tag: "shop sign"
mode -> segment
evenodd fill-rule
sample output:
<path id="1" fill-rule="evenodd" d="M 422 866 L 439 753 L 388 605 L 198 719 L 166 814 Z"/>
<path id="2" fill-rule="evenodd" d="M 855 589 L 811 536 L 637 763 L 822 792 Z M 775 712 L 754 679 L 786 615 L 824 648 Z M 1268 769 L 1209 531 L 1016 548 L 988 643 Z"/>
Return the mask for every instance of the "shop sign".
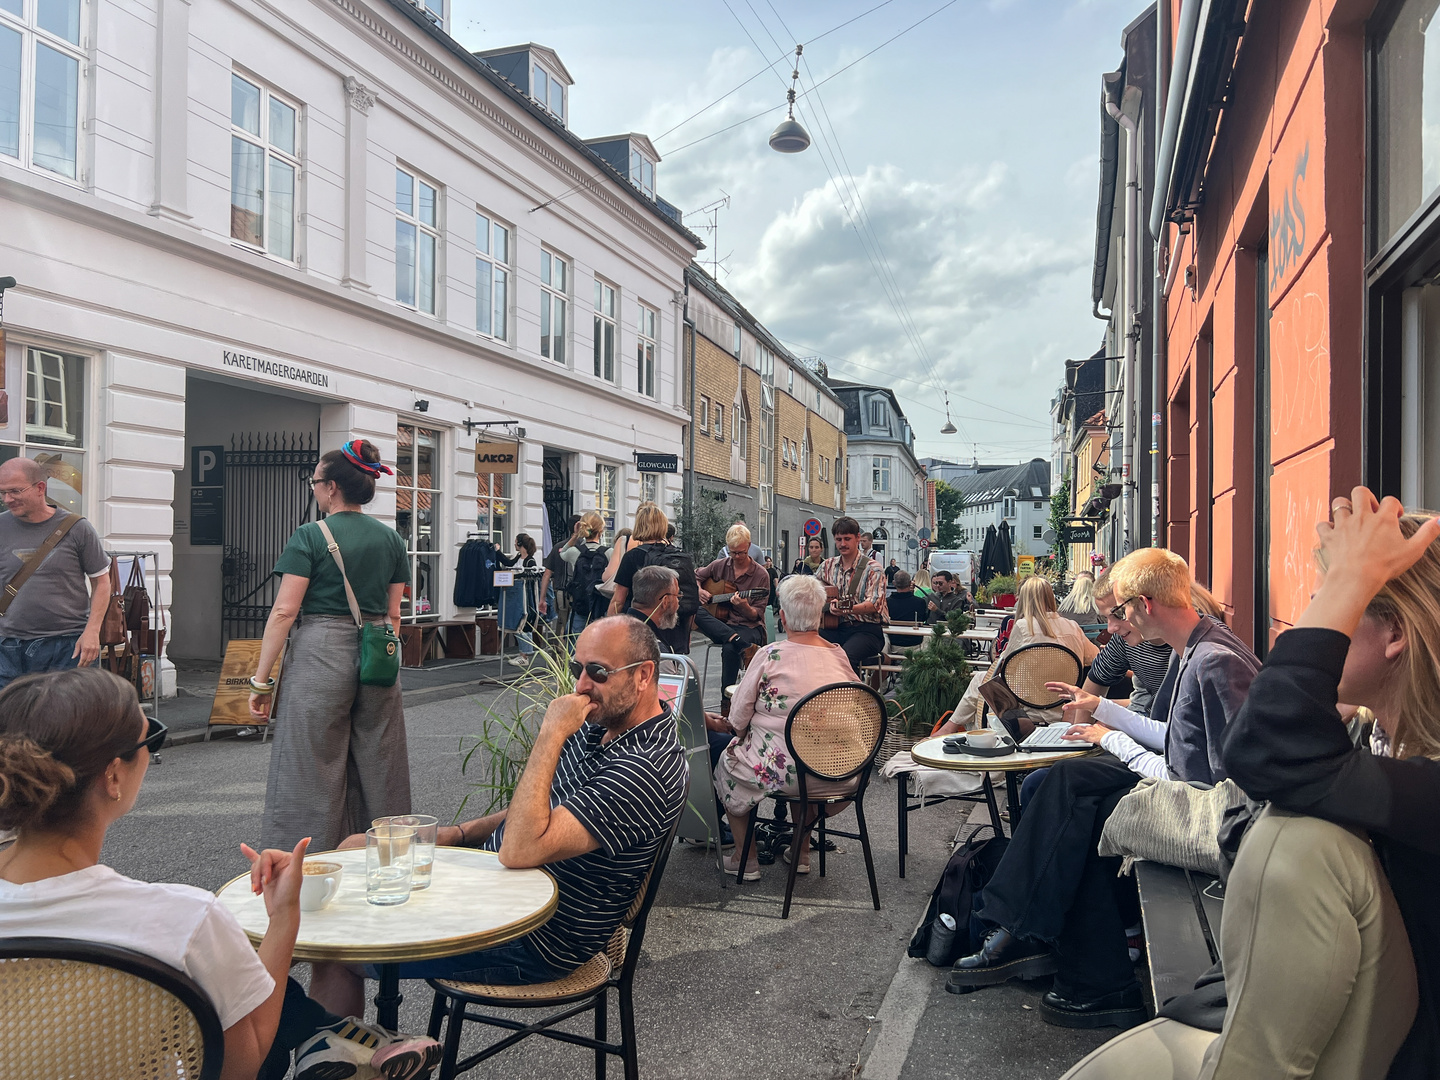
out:
<path id="1" fill-rule="evenodd" d="M 1066 525 L 1061 528 L 1061 542 L 1067 544 L 1093 544 L 1095 540 L 1095 525 Z"/>
<path id="2" fill-rule="evenodd" d="M 249 713 L 250 677 L 257 669 L 262 643 L 261 639 L 234 639 L 227 644 L 209 720 L 210 725 L 228 725 L 261 726 L 266 722 L 257 720 Z M 272 717 L 282 689 L 284 645 L 272 676 L 276 681 L 276 692 L 272 700 Z"/>
<path id="3" fill-rule="evenodd" d="M 190 542 L 192 546 L 224 546 L 224 484 L 225 450 L 223 445 L 191 447 Z"/>
<path id="4" fill-rule="evenodd" d="M 481 474 L 518 474 L 518 441 L 501 441 L 499 442 L 477 442 L 475 449 L 476 473 Z"/>
<path id="5" fill-rule="evenodd" d="M 267 378 L 324 389 L 330 388 L 330 377 L 327 373 L 235 349 L 222 349 L 221 363 L 224 368 L 252 373 L 258 379 Z"/>
<path id="6" fill-rule="evenodd" d="M 1017 581 L 1033 575 L 1035 571 L 1035 556 L 1018 556 L 1017 563 L 1016 577 Z"/>
<path id="7" fill-rule="evenodd" d="M 635 452 L 635 459 L 637 471 L 648 473 L 665 473 L 674 474 L 678 473 L 678 455 L 671 454 L 647 453 Z"/>

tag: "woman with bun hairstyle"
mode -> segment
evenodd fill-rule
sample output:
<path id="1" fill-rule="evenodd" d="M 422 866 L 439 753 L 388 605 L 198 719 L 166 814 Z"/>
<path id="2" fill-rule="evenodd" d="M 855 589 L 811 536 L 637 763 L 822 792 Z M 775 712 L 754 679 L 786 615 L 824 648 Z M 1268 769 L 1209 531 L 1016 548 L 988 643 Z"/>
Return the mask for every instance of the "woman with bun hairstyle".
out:
<path id="1" fill-rule="evenodd" d="M 270 922 L 257 951 L 227 908 L 210 891 L 179 884 L 152 884 L 127 878 L 99 862 L 107 829 L 133 807 L 153 753 L 165 739 L 166 729 L 143 715 L 133 685 L 99 668 L 82 668 L 23 677 L 0 692 L 0 830 L 19 830 L 14 843 L 0 851 L 0 938 L 41 937 L 74 938 L 142 953 L 190 976 L 210 999 L 224 1032 L 223 1080 L 283 1078 L 297 1049 L 296 1077 L 311 1080 L 357 1073 L 413 1078 L 439 1060 L 439 1046 L 432 1039 L 393 1036 L 382 1029 L 328 1013 L 288 976 L 300 920 L 299 895 L 307 837 L 286 851 L 240 848 L 251 864 L 251 890 L 263 896 Z"/>
<path id="2" fill-rule="evenodd" d="M 251 681 L 250 712 L 259 719 L 269 718 L 274 687 L 272 672 L 288 636 L 283 689 L 269 771 L 262 831 L 263 846 L 290 849 L 301 836 L 313 836 L 316 850 L 333 850 L 347 835 L 367 829 L 373 818 L 411 812 L 410 772 L 400 685 L 387 687 L 360 684 L 358 635 L 343 582 L 347 577 L 364 620 L 397 625 L 409 568 L 404 540 L 394 529 L 361 511 L 374 497 L 377 476 L 393 473 L 370 441 L 354 440 L 321 456 L 311 481 L 317 506 L 333 536 L 346 570 L 343 578 L 318 523 L 305 523 L 292 535 L 273 570 L 283 577 L 265 629 L 256 672 Z"/>

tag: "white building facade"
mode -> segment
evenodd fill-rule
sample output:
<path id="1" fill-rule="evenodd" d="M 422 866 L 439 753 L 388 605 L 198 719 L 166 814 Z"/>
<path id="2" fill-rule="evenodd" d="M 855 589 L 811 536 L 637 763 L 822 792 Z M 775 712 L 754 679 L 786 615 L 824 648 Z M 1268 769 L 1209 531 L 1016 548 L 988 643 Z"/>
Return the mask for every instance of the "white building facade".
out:
<path id="1" fill-rule="evenodd" d="M 962 494 L 963 508 L 958 520 L 961 531 L 961 548 L 978 554 L 982 551 L 987 527 L 1010 526 L 1014 555 L 1046 555 L 1050 549 L 1043 536 L 1049 527 L 1051 483 L 1049 461 L 1041 457 L 1013 466 L 979 465 L 980 471 L 974 475 L 959 478 L 954 485 Z"/>
<path id="2" fill-rule="evenodd" d="M 636 472 L 635 452 L 681 455 L 686 412 L 678 363 L 684 269 L 701 245 L 654 191 L 655 161 L 629 178 L 565 129 L 572 79 L 552 51 L 531 44 L 504 51 L 513 85 L 444 34 L 445 7 L 394 0 L 5 0 L 0 12 L 0 275 L 19 280 L 4 296 L 4 380 L 10 406 L 0 419 L 0 460 L 24 453 L 50 465 L 56 498 L 92 519 L 110 550 L 158 552 L 172 656 L 219 657 L 227 638 L 258 637 L 275 585 L 268 572 L 290 532 L 313 513 L 306 481 L 317 454 L 360 436 L 374 441 L 395 470 L 368 509 L 405 535 L 413 563 L 406 618 L 451 614 L 456 551 L 480 533 L 507 546 L 572 512 L 600 508 L 614 528 L 646 495 L 667 503 L 680 490 L 679 475 Z M 518 473 L 506 477 L 477 469 L 475 445 L 518 437 Z"/>
<path id="3" fill-rule="evenodd" d="M 857 520 L 863 530 L 874 534 L 874 543 L 886 566 L 893 557 L 900 568 L 914 573 L 921 566 L 920 529 L 930 527 L 926 497 L 926 471 L 914 455 L 914 433 L 892 390 L 886 387 L 855 384 L 829 378 L 828 383 L 844 405 L 848 477 L 845 483 L 847 514 Z"/>

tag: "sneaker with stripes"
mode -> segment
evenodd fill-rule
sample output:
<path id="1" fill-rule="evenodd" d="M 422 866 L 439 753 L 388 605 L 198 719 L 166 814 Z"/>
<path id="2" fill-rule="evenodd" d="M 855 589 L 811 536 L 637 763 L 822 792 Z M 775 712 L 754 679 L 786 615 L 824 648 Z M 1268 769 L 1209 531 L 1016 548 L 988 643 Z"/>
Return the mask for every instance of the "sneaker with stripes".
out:
<path id="1" fill-rule="evenodd" d="M 418 1080 L 429 1075 L 441 1058 L 441 1046 L 436 1040 L 426 1037 L 392 1033 L 381 1027 L 365 1023 L 354 1017 L 349 1017 L 337 1024 L 318 1032 L 295 1050 L 295 1080 Z"/>

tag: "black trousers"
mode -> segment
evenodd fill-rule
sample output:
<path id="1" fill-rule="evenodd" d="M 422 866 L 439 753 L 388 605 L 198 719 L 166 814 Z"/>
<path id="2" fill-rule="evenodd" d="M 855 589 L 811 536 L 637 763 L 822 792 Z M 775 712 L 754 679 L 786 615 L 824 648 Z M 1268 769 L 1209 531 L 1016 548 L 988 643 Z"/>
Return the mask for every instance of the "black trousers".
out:
<path id="1" fill-rule="evenodd" d="M 330 1013 L 306 994 L 294 977 L 288 978 L 276 1035 L 269 1052 L 257 1076 L 257 1080 L 282 1080 L 290 1069 L 292 1052 L 323 1028 L 339 1024 L 343 1018 Z"/>
<path id="2" fill-rule="evenodd" d="M 996 871 L 983 890 L 978 915 L 987 923 L 1005 928 L 1017 936 L 1053 945 L 1059 964 L 1054 990 L 1063 997 L 1087 1001 L 1131 986 L 1135 977 L 1127 951 L 1125 928 L 1134 911 L 1133 883 L 1118 877 L 1119 857 L 1101 858 L 1096 852 L 1101 830 L 1117 803 L 1141 778 L 1113 756 L 1104 753 L 1098 757 L 1069 759 L 1054 765 L 1024 807 L 1024 815 Z"/>
<path id="3" fill-rule="evenodd" d="M 861 665 L 873 659 L 884 650 L 883 632 L 879 624 L 853 623 L 833 629 L 824 629 L 820 631 L 822 638 L 833 643 L 840 645 L 845 652 L 857 677 L 860 673 Z"/>
<path id="4" fill-rule="evenodd" d="M 752 645 L 766 644 L 767 636 L 763 627 L 750 627 L 728 624 L 720 620 L 702 608 L 695 616 L 695 627 L 712 641 L 723 646 L 722 653 L 722 688 L 736 683 L 744 651 Z"/>

